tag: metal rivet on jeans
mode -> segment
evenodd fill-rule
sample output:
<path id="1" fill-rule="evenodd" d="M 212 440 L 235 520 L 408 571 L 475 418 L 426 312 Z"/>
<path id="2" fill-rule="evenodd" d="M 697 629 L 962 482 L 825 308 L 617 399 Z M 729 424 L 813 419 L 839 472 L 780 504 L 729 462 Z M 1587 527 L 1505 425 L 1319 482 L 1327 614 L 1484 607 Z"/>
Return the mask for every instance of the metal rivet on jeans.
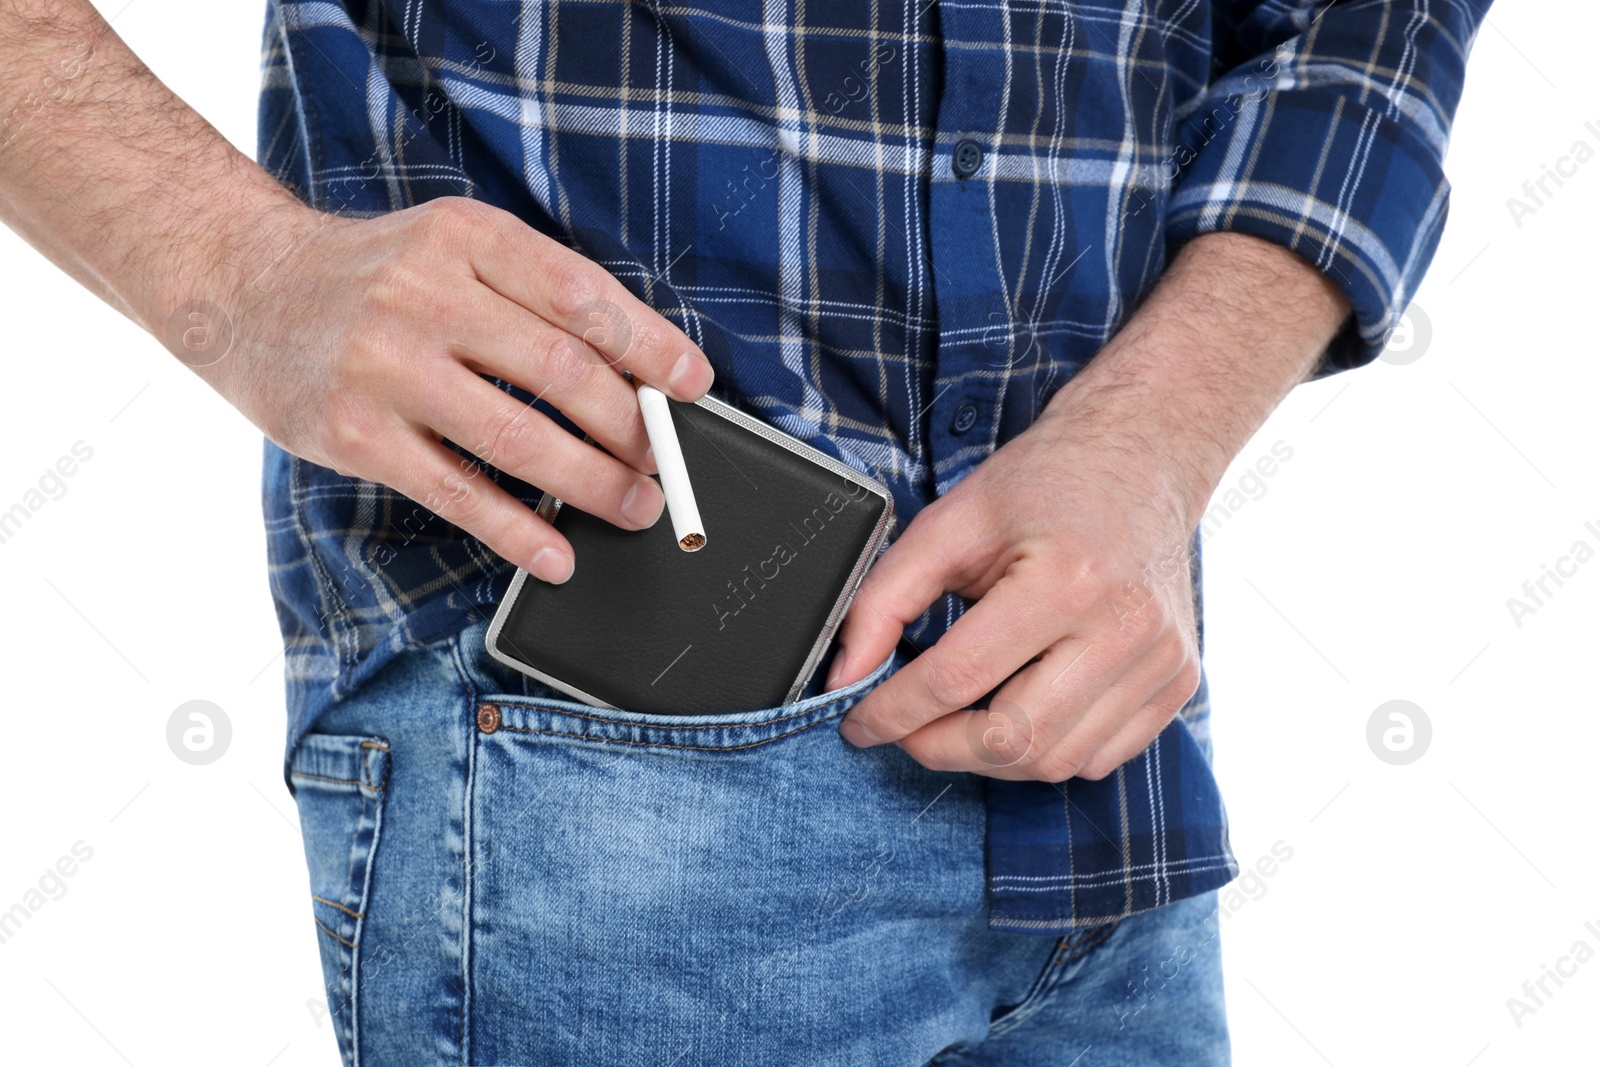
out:
<path id="1" fill-rule="evenodd" d="M 487 703 L 480 706 L 477 712 L 476 720 L 478 728 L 481 732 L 488 734 L 494 733 L 499 729 L 501 720 L 500 711 L 496 704 Z"/>

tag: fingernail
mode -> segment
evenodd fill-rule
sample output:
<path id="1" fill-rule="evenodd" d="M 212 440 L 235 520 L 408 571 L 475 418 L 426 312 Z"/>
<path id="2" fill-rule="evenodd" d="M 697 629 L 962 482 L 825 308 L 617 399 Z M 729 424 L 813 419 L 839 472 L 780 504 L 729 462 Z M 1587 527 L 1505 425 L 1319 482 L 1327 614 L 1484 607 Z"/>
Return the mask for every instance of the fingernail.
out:
<path id="1" fill-rule="evenodd" d="M 574 568 L 573 558 L 567 553 L 557 548 L 546 547 L 538 550 L 529 566 L 529 573 L 546 582 L 553 584 L 564 584 L 572 575 Z"/>
<path id="2" fill-rule="evenodd" d="M 631 486 L 623 499 L 620 510 L 624 518 L 640 529 L 651 527 L 658 519 L 663 509 L 665 499 L 661 490 L 653 480 L 643 479 Z"/>
<path id="3" fill-rule="evenodd" d="M 702 357 L 689 353 L 684 353 L 678 359 L 668 377 L 668 385 L 673 394 L 682 399 L 697 399 L 711 386 L 713 373 L 708 362 Z"/>
<path id="4" fill-rule="evenodd" d="M 643 463 L 652 473 L 660 471 L 656 464 L 653 447 L 648 447 L 643 459 Z"/>
<path id="5" fill-rule="evenodd" d="M 845 676 L 845 657 L 842 651 L 835 655 L 825 682 L 825 688 L 829 690 L 838 688 L 840 679 Z"/>
<path id="6" fill-rule="evenodd" d="M 848 742 L 857 747 L 870 747 L 881 743 L 880 739 L 875 736 L 866 726 L 853 717 L 846 717 L 840 725 L 839 732 Z"/>

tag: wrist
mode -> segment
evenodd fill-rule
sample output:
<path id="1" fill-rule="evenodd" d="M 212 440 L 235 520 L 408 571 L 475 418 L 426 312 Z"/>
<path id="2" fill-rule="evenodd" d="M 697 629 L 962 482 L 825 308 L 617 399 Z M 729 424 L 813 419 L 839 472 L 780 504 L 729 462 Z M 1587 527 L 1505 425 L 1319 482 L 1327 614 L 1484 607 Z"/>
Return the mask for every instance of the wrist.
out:
<path id="1" fill-rule="evenodd" d="M 1107 345 L 1046 407 L 1047 414 L 1089 418 L 1112 446 L 1137 459 L 1154 472 L 1190 525 L 1196 525 L 1228 466 L 1288 392 L 1308 376 L 1351 309 L 1347 300 L 1316 268 L 1283 247 L 1244 234 L 1216 233 L 1196 238 L 1182 249 L 1149 297 Z"/>
<path id="2" fill-rule="evenodd" d="M 140 324 L 178 358 L 194 368 L 208 365 L 212 350 L 205 333 L 215 328 L 230 331 L 249 305 L 259 301 L 260 277 L 319 225 L 324 216 L 301 202 L 243 156 L 238 159 L 238 181 L 225 183 L 226 192 L 213 207 L 189 213 L 152 239 L 142 242 L 143 255 L 132 255 L 136 290 L 130 301 Z"/>

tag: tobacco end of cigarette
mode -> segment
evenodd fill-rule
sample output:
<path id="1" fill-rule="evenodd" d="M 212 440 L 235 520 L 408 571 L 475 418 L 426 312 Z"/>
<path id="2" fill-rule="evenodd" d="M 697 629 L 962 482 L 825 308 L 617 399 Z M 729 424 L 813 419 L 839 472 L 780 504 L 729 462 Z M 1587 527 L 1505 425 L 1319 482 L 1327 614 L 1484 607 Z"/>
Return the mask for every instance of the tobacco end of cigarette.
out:
<path id="1" fill-rule="evenodd" d="M 679 544 L 681 549 L 687 552 L 693 552 L 698 550 L 706 544 L 706 539 L 704 535 L 700 533 L 689 533 L 679 540 Z"/>

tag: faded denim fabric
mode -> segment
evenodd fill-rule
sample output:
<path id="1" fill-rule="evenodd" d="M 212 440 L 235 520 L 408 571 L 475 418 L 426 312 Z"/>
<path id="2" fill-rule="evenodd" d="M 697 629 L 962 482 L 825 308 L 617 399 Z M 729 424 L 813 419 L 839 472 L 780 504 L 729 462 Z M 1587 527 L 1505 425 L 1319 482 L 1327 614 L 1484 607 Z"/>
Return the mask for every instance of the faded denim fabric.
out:
<path id="1" fill-rule="evenodd" d="M 1227 1064 L 1215 893 L 1061 935 L 995 931 L 986 916 L 984 779 L 923 769 L 895 746 L 856 751 L 836 734 L 835 722 L 895 665 L 887 664 L 857 685 L 774 709 L 692 718 L 605 711 L 569 702 L 497 665 L 482 651 L 483 626 L 399 655 L 361 690 L 332 710 L 296 752 L 291 776 L 300 810 L 331 1011 L 346 1065 L 367 1067 L 453 1065 L 805 1065 L 1180 1065 Z"/>

